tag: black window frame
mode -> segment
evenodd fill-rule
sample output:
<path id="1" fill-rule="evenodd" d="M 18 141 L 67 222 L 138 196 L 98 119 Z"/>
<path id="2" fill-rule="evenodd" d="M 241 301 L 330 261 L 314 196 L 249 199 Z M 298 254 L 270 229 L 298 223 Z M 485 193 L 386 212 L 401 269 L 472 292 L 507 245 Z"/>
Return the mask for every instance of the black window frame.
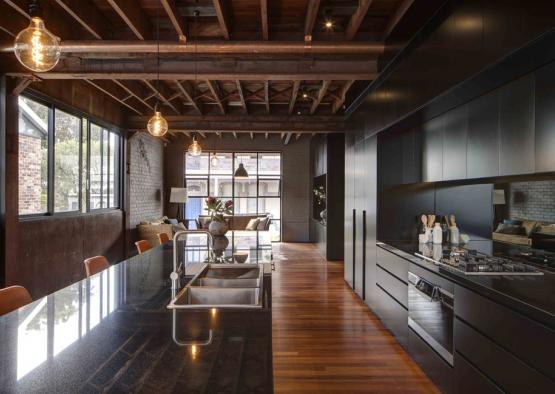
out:
<path id="1" fill-rule="evenodd" d="M 75 216 L 108 211 L 122 210 L 124 187 L 123 181 L 124 159 L 124 136 L 121 129 L 101 119 L 84 112 L 34 90 L 27 90 L 21 96 L 48 107 L 48 132 L 47 143 L 48 149 L 47 158 L 47 212 L 23 214 L 18 213 L 19 220 L 26 220 L 53 217 Z M 79 118 L 79 175 L 78 210 L 55 212 L 55 193 L 55 110 L 61 111 L 69 115 Z M 118 190 L 114 196 L 118 203 L 113 207 L 104 207 L 96 209 L 90 207 L 90 131 L 92 123 L 104 130 L 108 131 L 108 140 L 111 132 L 118 137 L 118 171 L 114 173 Z M 86 165 L 85 178 L 83 175 L 84 153 L 86 157 Z M 86 141 L 83 140 L 84 132 L 83 123 L 86 123 Z M 83 207 L 83 192 L 86 192 L 85 205 Z M 86 142 L 86 152 L 83 152 L 83 142 Z M 109 190 L 108 188 L 107 200 L 109 206 Z"/>

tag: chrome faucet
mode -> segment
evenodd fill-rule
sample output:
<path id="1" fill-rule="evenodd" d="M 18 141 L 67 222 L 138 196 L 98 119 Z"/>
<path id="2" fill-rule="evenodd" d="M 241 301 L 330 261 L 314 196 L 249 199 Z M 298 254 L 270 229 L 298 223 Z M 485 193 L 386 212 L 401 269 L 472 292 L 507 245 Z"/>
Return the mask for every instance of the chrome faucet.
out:
<path id="1" fill-rule="evenodd" d="M 173 238 L 173 271 L 170 275 L 170 279 L 172 280 L 172 292 L 174 293 L 180 288 L 179 279 L 180 267 L 178 267 L 178 241 L 181 236 L 189 234 L 206 234 L 208 238 L 208 251 L 213 246 L 214 240 L 212 234 L 206 230 L 182 230 L 177 232 L 176 232 Z M 186 265 L 184 265 L 184 274 L 186 274 Z"/>

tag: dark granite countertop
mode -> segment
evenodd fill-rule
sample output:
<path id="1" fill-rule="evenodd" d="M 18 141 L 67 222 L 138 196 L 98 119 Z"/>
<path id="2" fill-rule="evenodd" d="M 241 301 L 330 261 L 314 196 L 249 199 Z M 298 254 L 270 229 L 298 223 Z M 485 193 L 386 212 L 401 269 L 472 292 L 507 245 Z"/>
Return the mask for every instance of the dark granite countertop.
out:
<path id="1" fill-rule="evenodd" d="M 555 329 L 555 274 L 547 272 L 540 276 L 469 276 L 443 268 L 414 255 L 419 252 L 419 246 L 417 242 L 389 240 L 377 245 L 408 260 L 430 271 L 440 275 L 456 283 L 476 291 L 529 317 L 550 327 Z M 474 240 L 463 246 L 467 248 L 474 249 L 492 255 L 497 249 L 507 247 L 502 244 L 489 240 Z"/>
<path id="2" fill-rule="evenodd" d="M 173 311 L 166 308 L 171 296 L 169 276 L 172 269 L 172 248 L 161 246 L 113 266 L 102 273 L 72 285 L 0 318 L 0 392 L 74 393 L 79 392 L 219 392 L 272 392 L 273 382 L 271 328 L 271 311 L 268 306 L 258 310 L 239 310 Z M 265 284 L 265 301 L 270 302 L 271 288 Z M 196 346 L 181 346 L 178 341 L 196 341 Z M 171 336 L 175 326 L 175 339 Z M 205 345 L 211 334 L 211 342 Z M 266 275 L 265 283 L 271 279 Z"/>

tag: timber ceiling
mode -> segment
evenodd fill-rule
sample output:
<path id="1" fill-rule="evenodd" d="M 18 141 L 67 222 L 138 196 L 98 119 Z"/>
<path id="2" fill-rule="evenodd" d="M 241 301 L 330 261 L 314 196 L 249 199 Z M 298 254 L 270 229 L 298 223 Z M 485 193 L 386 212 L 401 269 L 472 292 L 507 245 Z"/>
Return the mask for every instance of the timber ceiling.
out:
<path id="1" fill-rule="evenodd" d="M 28 24 L 27 0 L 0 0 L 0 39 L 3 45 L 2 63 L 10 75 L 23 79 L 22 88 L 45 79 L 81 79 L 123 106 L 129 113 L 130 130 L 143 130 L 157 100 L 172 129 L 187 132 L 195 130 L 207 131 L 278 132 L 312 133 L 336 131 L 342 127 L 343 110 L 351 97 L 378 74 L 378 57 L 383 53 L 384 43 L 413 0 L 80 0 L 42 0 L 46 27 L 62 38 L 63 54 L 59 64 L 49 73 L 33 74 L 21 67 L 9 51 L 14 35 Z M 333 27 L 325 27 L 329 20 Z M 157 23 L 160 46 L 157 39 Z"/>

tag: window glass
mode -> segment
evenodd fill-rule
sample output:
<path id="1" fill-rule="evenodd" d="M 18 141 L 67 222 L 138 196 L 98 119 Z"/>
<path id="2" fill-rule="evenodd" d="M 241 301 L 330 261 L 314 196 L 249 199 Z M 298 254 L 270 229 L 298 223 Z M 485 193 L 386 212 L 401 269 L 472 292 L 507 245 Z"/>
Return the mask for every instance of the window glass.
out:
<path id="1" fill-rule="evenodd" d="M 258 194 L 260 196 L 267 196 L 280 197 L 280 179 L 259 179 Z"/>
<path id="2" fill-rule="evenodd" d="M 228 175 L 227 176 L 223 175 L 214 175 L 210 174 L 210 196 L 221 197 L 232 197 L 233 193 L 233 185 L 232 176 Z"/>
<path id="3" fill-rule="evenodd" d="M 192 156 L 186 153 L 186 158 L 185 163 L 186 169 L 185 173 L 188 175 L 203 174 L 207 174 L 209 166 L 209 154 L 205 152 L 198 156 Z"/>
<path id="4" fill-rule="evenodd" d="M 107 131 L 103 129 L 102 132 L 102 208 L 107 208 L 108 206 L 109 180 L 109 136 Z"/>
<path id="5" fill-rule="evenodd" d="M 187 192 L 189 197 L 204 197 L 208 196 L 208 179 L 204 178 L 193 179 L 189 178 L 186 183 L 187 187 Z"/>
<path id="6" fill-rule="evenodd" d="M 193 220 L 197 219 L 199 215 L 203 215 L 207 214 L 205 200 L 204 196 L 201 198 L 189 198 L 187 203 L 184 205 L 186 206 L 185 213 L 185 218 L 188 219 Z"/>
<path id="7" fill-rule="evenodd" d="M 23 215 L 30 214 L 39 214 L 47 212 L 48 208 L 48 115 L 49 111 L 48 107 L 20 95 L 19 100 L 19 214 Z"/>
<path id="8" fill-rule="evenodd" d="M 102 133 L 102 129 L 98 126 L 94 124 L 91 124 L 90 129 L 90 160 L 89 181 L 90 209 L 98 209 L 102 208 Z"/>
<path id="9" fill-rule="evenodd" d="M 257 197 L 257 178 L 252 176 L 248 179 L 235 179 L 235 192 L 234 197 Z"/>
<path id="10" fill-rule="evenodd" d="M 281 155 L 278 153 L 259 153 L 258 171 L 261 176 L 266 175 L 277 175 L 277 176 L 281 175 Z"/>
<path id="11" fill-rule="evenodd" d="M 82 120 L 81 151 L 81 211 L 85 213 L 87 209 L 88 193 L 87 189 L 88 179 L 88 166 L 87 162 L 88 154 L 88 121 L 85 117 Z"/>
<path id="12" fill-rule="evenodd" d="M 235 160 L 234 167 L 235 165 L 234 172 L 238 167 L 242 163 L 247 172 L 250 177 L 256 176 L 257 172 L 257 153 L 235 153 Z"/>
<path id="13" fill-rule="evenodd" d="M 80 152 L 80 135 L 81 129 L 80 118 L 74 116 L 60 110 L 56 109 L 54 123 L 54 205 L 54 212 L 79 211 L 79 185 L 80 179 L 79 174 Z"/>
<path id="14" fill-rule="evenodd" d="M 258 203 L 258 214 L 269 214 L 272 219 L 280 219 L 281 209 L 281 200 L 278 198 L 259 198 Z"/>
<path id="15" fill-rule="evenodd" d="M 119 155 L 120 157 L 119 148 L 119 140 L 118 136 L 114 133 L 110 131 L 109 137 L 110 147 L 109 164 L 109 207 L 112 208 L 118 207 L 119 203 L 119 187 L 118 189 L 119 181 Z"/>
<path id="16" fill-rule="evenodd" d="M 234 214 L 257 214 L 257 198 L 234 198 Z"/>
<path id="17" fill-rule="evenodd" d="M 215 152 L 210 154 L 210 174 L 231 175 L 233 172 L 233 155 L 230 153 Z M 215 155 L 216 159 L 213 159 Z"/>

